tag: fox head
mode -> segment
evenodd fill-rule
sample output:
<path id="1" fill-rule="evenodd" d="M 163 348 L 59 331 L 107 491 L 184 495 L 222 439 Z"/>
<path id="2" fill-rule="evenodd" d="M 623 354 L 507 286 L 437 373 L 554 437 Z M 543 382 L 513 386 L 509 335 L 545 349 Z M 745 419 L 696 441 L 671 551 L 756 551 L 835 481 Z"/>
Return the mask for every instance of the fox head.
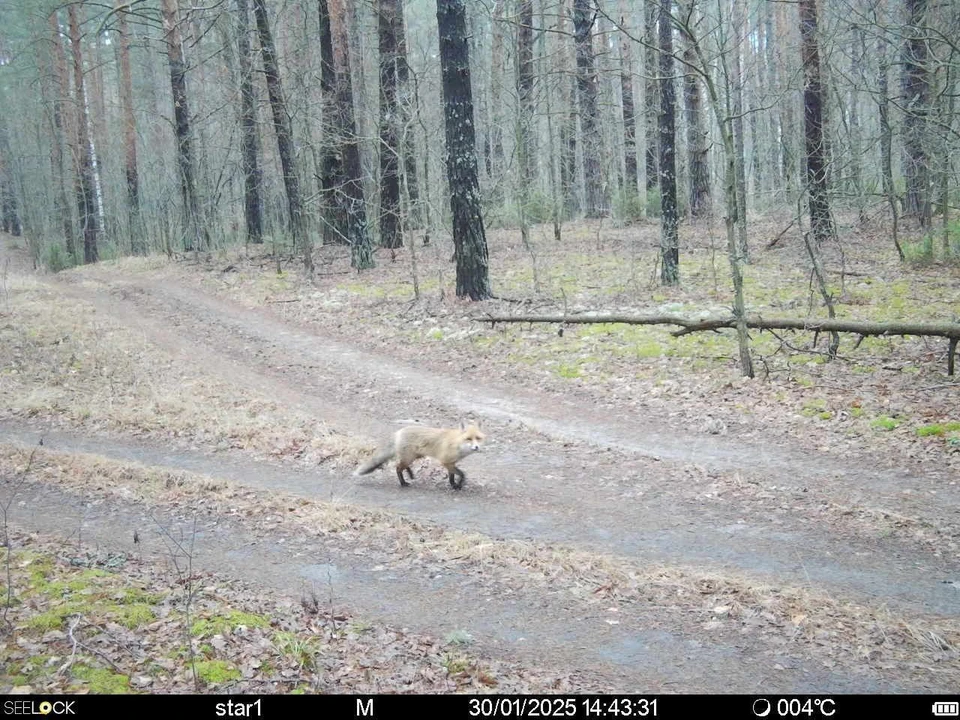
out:
<path id="1" fill-rule="evenodd" d="M 480 422 L 467 424 L 465 421 L 461 421 L 460 426 L 461 435 L 460 442 L 460 451 L 461 457 L 480 450 L 485 437 L 481 430 Z"/>

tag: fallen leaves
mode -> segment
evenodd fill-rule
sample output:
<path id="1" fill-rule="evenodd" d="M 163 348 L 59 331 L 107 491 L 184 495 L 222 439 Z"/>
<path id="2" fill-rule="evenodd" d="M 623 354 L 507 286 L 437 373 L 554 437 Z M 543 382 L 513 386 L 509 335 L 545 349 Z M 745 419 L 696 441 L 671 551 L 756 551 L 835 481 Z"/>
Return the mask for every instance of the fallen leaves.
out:
<path id="1" fill-rule="evenodd" d="M 198 574 L 185 582 L 163 564 L 74 552 L 65 556 L 62 544 L 51 539 L 13 532 L 11 545 L 17 549 L 11 560 L 14 602 L 7 612 L 14 629 L 0 644 L 0 660 L 6 669 L 0 677 L 0 694 L 145 692 L 159 693 L 222 692 L 246 693 L 331 692 L 358 693 L 403 692 L 545 692 L 559 685 L 570 686 L 571 679 L 467 654 L 460 648 L 453 657 L 448 648 L 470 644 L 470 636 L 453 634 L 447 643 L 392 627 L 359 622 L 346 614 L 320 609 L 306 612 L 294 603 L 230 579 Z M 150 607 L 158 619 L 147 623 L 125 623 L 124 608 L 133 600 Z"/>

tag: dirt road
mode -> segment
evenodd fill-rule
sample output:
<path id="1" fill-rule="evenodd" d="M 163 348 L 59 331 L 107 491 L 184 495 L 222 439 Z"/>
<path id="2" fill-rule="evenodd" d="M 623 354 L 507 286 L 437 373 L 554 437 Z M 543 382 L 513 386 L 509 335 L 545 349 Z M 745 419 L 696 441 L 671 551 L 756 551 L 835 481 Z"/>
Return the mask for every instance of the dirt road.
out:
<path id="1" fill-rule="evenodd" d="M 823 452 L 812 455 L 766 440 L 760 427 L 739 435 L 700 434 L 618 408 L 557 402 L 518 387 L 484 385 L 481 371 L 458 367 L 443 375 L 406 364 L 399 354 L 370 354 L 304 326 L 283 322 L 266 309 L 249 309 L 182 284 L 142 276 L 124 280 L 108 270 L 90 270 L 85 277 L 96 283 L 63 285 L 63 290 L 207 371 L 275 399 L 339 430 L 375 439 L 393 429 L 398 419 L 447 424 L 468 413 L 482 419 L 491 441 L 483 453 L 462 463 L 469 479 L 463 492 L 449 491 L 442 476 L 423 472 L 410 488 L 400 489 L 391 470 L 357 479 L 338 472 L 259 460 L 239 452 L 187 447 L 10 424 L 0 425 L 0 442 L 34 443 L 42 434 L 45 447 L 63 452 L 86 452 L 222 477 L 258 489 L 387 510 L 446 527 L 549 545 L 554 543 L 650 565 L 666 565 L 733 576 L 757 586 L 787 585 L 895 612 L 905 618 L 960 615 L 960 559 L 957 534 L 960 486 L 935 468 L 892 465 L 867 456 L 852 461 Z M 382 569 L 369 548 L 338 547 L 306 537 L 276 537 L 221 518 L 203 529 L 201 562 L 294 594 L 310 583 L 331 599 L 399 625 L 438 631 L 467 630 L 485 650 L 583 670 L 595 686 L 621 690 L 846 692 L 945 690 L 960 678 L 956 656 L 936 668 L 920 658 L 911 666 L 869 660 L 871 650 L 836 654 L 792 641 L 787 630 L 750 632 L 678 606 L 588 601 L 548 588 L 501 585 L 495 573 L 477 575 L 454 565 L 417 572 L 395 558 Z M 57 519 L 82 513 L 85 537 L 119 545 L 145 524 L 143 508 L 91 503 L 68 492 L 35 486 L 18 516 L 27 529 L 67 530 Z M 167 522 L 186 522 L 171 510 Z"/>

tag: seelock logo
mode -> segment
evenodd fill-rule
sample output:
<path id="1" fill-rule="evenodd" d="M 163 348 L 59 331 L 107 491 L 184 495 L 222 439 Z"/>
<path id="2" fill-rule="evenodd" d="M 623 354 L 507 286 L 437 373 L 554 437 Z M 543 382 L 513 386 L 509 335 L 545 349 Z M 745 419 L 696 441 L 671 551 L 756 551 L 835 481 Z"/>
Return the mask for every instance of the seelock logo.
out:
<path id="1" fill-rule="evenodd" d="M 53 701 L 21 700 L 8 700 L 3 703 L 4 715 L 39 715 L 43 716 L 52 714 L 55 715 L 75 715 L 74 705 L 75 701 Z"/>

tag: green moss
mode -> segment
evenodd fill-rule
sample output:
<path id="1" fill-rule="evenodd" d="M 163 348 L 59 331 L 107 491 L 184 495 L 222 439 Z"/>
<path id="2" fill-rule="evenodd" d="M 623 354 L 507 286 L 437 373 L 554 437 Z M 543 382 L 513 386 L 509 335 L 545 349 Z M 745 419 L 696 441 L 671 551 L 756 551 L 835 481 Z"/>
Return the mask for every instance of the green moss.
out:
<path id="1" fill-rule="evenodd" d="M 45 587 L 47 584 L 47 578 L 54 572 L 55 568 L 53 560 L 44 558 L 30 561 L 29 570 L 29 583 L 38 587 Z"/>
<path id="2" fill-rule="evenodd" d="M 51 630 L 59 629 L 63 626 L 64 620 L 70 613 L 62 608 L 51 610 L 41 613 L 30 618 L 26 624 L 27 628 L 44 632 Z"/>
<path id="3" fill-rule="evenodd" d="M 864 415 L 864 410 L 860 407 L 850 407 L 850 415 L 855 418 L 859 418 Z"/>
<path id="4" fill-rule="evenodd" d="M 895 430 L 901 423 L 901 421 L 887 416 L 882 416 L 873 420 L 871 423 L 871 428 L 887 431 Z"/>
<path id="5" fill-rule="evenodd" d="M 128 628 L 134 629 L 150 622 L 156 618 L 155 614 L 150 606 L 142 603 L 119 606 L 118 610 L 115 614 L 118 622 Z"/>
<path id="6" fill-rule="evenodd" d="M 263 628 L 270 625 L 269 619 L 263 616 L 231 610 L 221 616 L 210 618 L 201 618 L 195 621 L 191 628 L 191 635 L 198 636 L 224 634 L 228 634 L 240 626 Z"/>
<path id="7" fill-rule="evenodd" d="M 442 330 L 438 329 L 433 329 L 428 333 L 427 337 L 432 340 L 442 340 L 444 336 Z"/>
<path id="8" fill-rule="evenodd" d="M 82 571 L 79 576 L 82 580 L 91 580 L 97 578 L 101 578 L 110 576 L 110 573 L 96 568 L 89 568 Z"/>
<path id="9" fill-rule="evenodd" d="M 10 674 L 15 674 L 22 675 L 32 682 L 45 676 L 51 664 L 58 668 L 63 661 L 62 657 L 43 654 L 38 654 L 20 663 L 13 661 L 9 662 L 7 669 Z"/>
<path id="10" fill-rule="evenodd" d="M 93 592 L 90 581 L 80 576 L 67 579 L 55 580 L 44 584 L 42 588 L 43 593 L 52 596 L 67 596 L 87 592 L 88 594 Z"/>
<path id="11" fill-rule="evenodd" d="M 518 353 L 511 353 L 507 356 L 510 362 L 521 365 L 533 365 L 539 363 L 539 359 L 530 354 Z"/>
<path id="12" fill-rule="evenodd" d="M 196 670 L 198 678 L 206 684 L 219 684 L 240 679 L 242 673 L 230 664 L 222 660 L 203 660 L 196 662 Z"/>
<path id="13" fill-rule="evenodd" d="M 338 286 L 338 289 L 362 298 L 373 299 L 379 300 L 385 298 L 389 295 L 403 289 L 396 286 L 386 287 L 370 283 L 347 283 Z M 421 291 L 425 289 L 421 284 Z"/>
<path id="14" fill-rule="evenodd" d="M 664 355 L 663 349 L 659 343 L 653 342 L 646 342 L 648 343 L 637 344 L 635 347 L 635 356 L 638 358 L 658 358 Z"/>
<path id="15" fill-rule="evenodd" d="M 833 415 L 827 409 L 827 401 L 820 399 L 814 399 L 805 402 L 801 410 L 801 414 L 806 417 L 821 417 L 821 419 L 829 419 Z M 826 414 L 826 418 L 822 417 Z"/>
<path id="16" fill-rule="evenodd" d="M 915 428 L 915 434 L 920 437 L 937 436 L 943 436 L 950 432 L 955 432 L 960 430 L 960 422 L 950 422 L 946 423 L 938 423 L 925 425 Z"/>
<path id="17" fill-rule="evenodd" d="M 218 629 L 221 625 L 220 621 L 203 618 L 195 620 L 191 627 L 191 635 L 196 636 L 200 636 L 217 634 L 219 631 Z"/>
<path id="18" fill-rule="evenodd" d="M 123 694 L 129 692 L 129 680 L 128 676 L 116 673 L 106 669 L 96 668 L 81 664 L 75 664 L 71 670 L 73 677 L 83 682 L 87 687 L 90 693 L 97 694 Z"/>
<path id="19" fill-rule="evenodd" d="M 582 376 L 581 369 L 578 365 L 575 364 L 561 363 L 554 372 L 560 377 L 570 379 L 578 378 Z"/>
<path id="20" fill-rule="evenodd" d="M 124 604 L 140 604 L 155 605 L 163 601 L 163 594 L 149 593 L 139 588 L 125 588 L 122 593 L 118 601 Z"/>

